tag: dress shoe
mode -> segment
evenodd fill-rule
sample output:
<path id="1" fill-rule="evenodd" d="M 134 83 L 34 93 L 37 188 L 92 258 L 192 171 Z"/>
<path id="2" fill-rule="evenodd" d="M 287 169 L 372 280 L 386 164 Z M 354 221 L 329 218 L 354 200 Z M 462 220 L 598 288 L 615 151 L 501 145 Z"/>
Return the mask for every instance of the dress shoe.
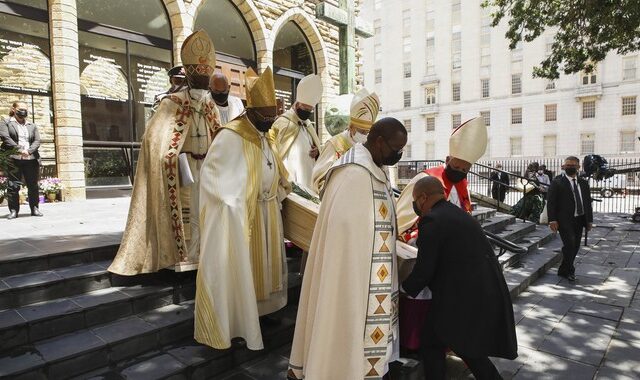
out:
<path id="1" fill-rule="evenodd" d="M 11 210 L 9 216 L 8 214 L 7 219 L 14 219 L 18 217 L 18 215 L 17 211 Z"/>
<path id="2" fill-rule="evenodd" d="M 570 274 L 566 276 L 567 280 L 571 282 L 575 282 L 576 280 L 576 278 L 574 274 Z"/>
<path id="3" fill-rule="evenodd" d="M 34 207 L 31 212 L 31 216 L 33 216 L 42 217 L 43 215 L 39 210 L 37 207 Z"/>

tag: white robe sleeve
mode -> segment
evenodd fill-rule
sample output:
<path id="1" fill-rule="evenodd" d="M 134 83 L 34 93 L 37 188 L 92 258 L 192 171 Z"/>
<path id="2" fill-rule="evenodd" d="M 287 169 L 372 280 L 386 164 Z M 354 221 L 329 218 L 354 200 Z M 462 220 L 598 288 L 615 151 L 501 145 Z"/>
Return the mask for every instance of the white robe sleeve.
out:
<path id="1" fill-rule="evenodd" d="M 313 190 L 319 195 L 324 186 L 325 178 L 328 171 L 333 165 L 336 159 L 336 154 L 337 152 L 334 145 L 329 141 L 327 141 L 315 164 L 312 172 Z"/>
<path id="2" fill-rule="evenodd" d="M 413 189 L 417 181 L 427 176 L 424 172 L 420 172 L 415 176 L 403 190 L 397 202 L 396 207 L 398 228 L 399 234 L 402 234 L 414 225 L 418 218 L 413 209 Z"/>

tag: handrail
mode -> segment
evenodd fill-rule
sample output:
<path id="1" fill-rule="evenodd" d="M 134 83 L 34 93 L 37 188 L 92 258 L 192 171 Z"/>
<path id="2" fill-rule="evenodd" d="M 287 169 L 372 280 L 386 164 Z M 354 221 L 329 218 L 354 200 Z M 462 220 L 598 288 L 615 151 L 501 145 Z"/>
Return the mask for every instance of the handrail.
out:
<path id="1" fill-rule="evenodd" d="M 498 255 L 499 258 L 505 251 L 509 251 L 514 253 L 521 254 L 528 252 L 527 248 L 522 247 L 497 235 L 492 233 L 488 231 L 484 231 L 489 241 L 500 249 L 502 251 Z"/>

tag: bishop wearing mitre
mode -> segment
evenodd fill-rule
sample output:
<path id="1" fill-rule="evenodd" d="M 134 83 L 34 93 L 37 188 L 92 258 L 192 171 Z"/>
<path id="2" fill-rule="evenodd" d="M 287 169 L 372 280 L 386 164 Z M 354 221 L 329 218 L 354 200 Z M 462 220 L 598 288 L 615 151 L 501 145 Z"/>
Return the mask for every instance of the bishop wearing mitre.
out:
<path id="1" fill-rule="evenodd" d="M 161 269 L 171 267 L 195 269 L 199 256 L 198 196 L 199 186 L 199 172 L 212 140 L 213 133 L 219 125 L 219 117 L 214 103 L 208 91 L 209 79 L 214 70 L 216 62 L 214 46 L 207 33 L 201 30 L 187 37 L 181 48 L 181 57 L 189 88 L 165 96 L 147 125 L 142 141 L 127 222 L 120 248 L 109 270 L 115 274 L 126 275 L 155 272 Z"/>
<path id="2" fill-rule="evenodd" d="M 294 183 L 311 195 L 317 195 L 313 189 L 312 172 L 317 159 L 319 155 L 320 141 L 313 125 L 309 119 L 314 108 L 320 100 L 323 88 L 320 75 L 312 74 L 302 78 L 297 87 L 296 100 L 292 107 L 278 118 L 271 129 L 270 133 L 276 144 L 279 153 L 289 174 L 289 181 Z"/>
<path id="3" fill-rule="evenodd" d="M 250 350 L 264 349 L 259 318 L 283 308 L 287 302 L 287 272 L 280 204 L 291 190 L 286 170 L 267 133 L 276 118 L 276 101 L 272 70 L 268 68 L 259 76 L 250 68 L 246 73 L 246 85 L 247 107 L 245 112 L 218 130 L 202 167 L 200 192 L 201 247 L 202 253 L 196 283 L 195 314 L 195 340 L 217 349 L 229 348 L 233 337 L 242 337 Z"/>
<path id="4" fill-rule="evenodd" d="M 353 97 L 350 108 L 350 123 L 349 128 L 333 137 L 327 141 L 315 165 L 312 173 L 313 189 L 319 194 L 324 186 L 326 174 L 336 161 L 347 151 L 357 143 L 365 144 L 370 128 L 376 120 L 380 107 L 380 102 L 378 97 L 375 92 L 370 92 L 363 87 Z"/>

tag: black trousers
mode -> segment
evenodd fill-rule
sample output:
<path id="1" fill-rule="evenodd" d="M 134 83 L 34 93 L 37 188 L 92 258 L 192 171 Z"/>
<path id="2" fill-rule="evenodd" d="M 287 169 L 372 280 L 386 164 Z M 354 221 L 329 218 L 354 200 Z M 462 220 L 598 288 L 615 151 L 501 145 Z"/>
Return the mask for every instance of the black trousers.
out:
<path id="1" fill-rule="evenodd" d="M 423 342 L 420 350 L 423 362 L 425 373 L 426 380 L 444 380 L 446 377 L 446 351 L 447 345 L 439 339 L 435 333 L 435 329 L 428 317 L 422 335 L 421 342 Z M 502 378 L 490 359 L 486 356 L 482 357 L 473 357 L 462 356 L 458 354 L 471 371 L 477 380 L 501 380 Z"/>
<path id="2" fill-rule="evenodd" d="M 559 225 L 559 231 L 561 239 L 563 243 L 562 252 L 563 258 L 560 266 L 558 270 L 558 275 L 565 276 L 575 274 L 574 260 L 579 250 L 583 229 L 586 225 L 586 219 L 584 215 L 572 218 L 570 223 L 564 222 Z"/>
<path id="3" fill-rule="evenodd" d="M 8 184 L 7 193 L 9 210 L 19 212 L 20 207 L 19 198 L 19 193 L 22 183 L 22 177 L 24 177 L 26 185 L 28 189 L 28 196 L 29 204 L 31 209 L 38 207 L 39 201 L 39 188 L 38 184 L 39 176 L 39 165 L 38 160 L 21 160 L 11 159 L 14 166 L 8 173 Z"/>

